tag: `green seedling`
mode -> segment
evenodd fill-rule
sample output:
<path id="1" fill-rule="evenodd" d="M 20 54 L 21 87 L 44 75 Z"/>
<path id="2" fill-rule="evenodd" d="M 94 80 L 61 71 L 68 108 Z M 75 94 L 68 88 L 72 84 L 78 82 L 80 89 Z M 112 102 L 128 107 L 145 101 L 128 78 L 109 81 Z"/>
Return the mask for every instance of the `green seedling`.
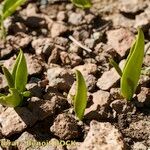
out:
<path id="1" fill-rule="evenodd" d="M 123 71 L 122 72 L 120 68 L 114 60 L 110 60 L 110 62 L 114 67 L 118 73 L 121 77 L 121 92 L 124 97 L 128 100 L 131 100 L 136 90 L 140 76 L 142 67 L 143 60 L 144 54 L 144 35 L 142 30 L 140 29 L 138 29 L 138 34 L 135 41 L 134 42 L 131 47 L 130 52 L 127 58 L 125 65 L 123 69 Z"/>
<path id="2" fill-rule="evenodd" d="M 5 38 L 6 34 L 6 31 L 4 25 L 4 20 L 8 18 L 10 16 L 15 12 L 17 8 L 26 2 L 26 0 L 5 0 L 1 3 L 0 8 L 0 24 L 1 34 L 1 38 Z"/>
<path id="3" fill-rule="evenodd" d="M 76 115 L 79 119 L 80 120 L 82 120 L 84 115 L 85 110 L 87 103 L 87 89 L 85 81 L 83 76 L 80 71 L 76 70 L 75 72 L 76 76 L 76 92 L 74 96 L 72 97 L 73 99 L 74 110 Z"/>
<path id="4" fill-rule="evenodd" d="M 25 87 L 27 83 L 27 79 L 28 75 L 27 70 L 27 66 L 24 54 L 23 53 L 21 49 L 20 52 L 17 58 L 13 68 L 12 73 L 10 73 L 8 69 L 6 67 L 2 66 L 2 70 L 5 76 L 6 80 L 8 84 L 10 94 L 7 95 L 7 96 L 3 94 L 0 94 L 0 102 L 1 104 L 6 106 L 13 107 L 21 106 L 23 102 L 23 98 L 25 97 L 29 97 L 30 96 L 30 92 L 29 91 L 25 91 L 26 89 Z"/>
<path id="5" fill-rule="evenodd" d="M 83 8 L 81 9 L 86 9 L 91 7 L 92 5 L 90 1 L 91 0 L 71 0 L 72 3 L 78 7 Z"/>

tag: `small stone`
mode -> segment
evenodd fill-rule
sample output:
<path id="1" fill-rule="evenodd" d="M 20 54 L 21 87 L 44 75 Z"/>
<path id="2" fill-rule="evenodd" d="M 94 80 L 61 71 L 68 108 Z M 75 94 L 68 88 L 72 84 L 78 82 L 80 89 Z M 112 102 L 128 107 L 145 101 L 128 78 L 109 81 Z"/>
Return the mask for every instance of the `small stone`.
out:
<path id="1" fill-rule="evenodd" d="M 91 121 L 90 125 L 90 129 L 84 141 L 78 148 L 78 150 L 110 150 L 114 149 L 121 150 L 125 149 L 125 147 L 122 136 L 118 129 L 117 129 L 112 125 L 109 123 L 103 123 L 95 121 Z"/>
<path id="2" fill-rule="evenodd" d="M 93 14 L 88 14 L 84 16 L 85 19 L 88 24 L 90 24 L 93 20 L 95 17 Z"/>
<path id="3" fill-rule="evenodd" d="M 7 83 L 7 82 L 3 74 L 0 73 L 0 90 L 3 89 L 4 89 L 8 86 Z"/>
<path id="4" fill-rule="evenodd" d="M 33 96 L 42 97 L 43 93 L 42 95 L 42 90 L 38 85 L 37 83 L 29 83 L 26 85 L 26 89 L 31 92 L 32 97 Z"/>
<path id="5" fill-rule="evenodd" d="M 134 34 L 129 30 L 125 28 L 119 28 L 121 29 L 109 30 L 107 33 L 108 45 L 111 45 L 121 57 L 124 57 L 127 51 L 131 46 L 134 39 Z"/>
<path id="6" fill-rule="evenodd" d="M 120 0 L 119 4 L 119 8 L 121 12 L 128 13 L 133 13 L 134 14 L 142 10 L 144 10 L 144 9 L 147 5 L 145 0 L 145 2 L 142 0 L 132 0 L 131 2 L 122 0 Z"/>
<path id="7" fill-rule="evenodd" d="M 72 24 L 77 26 L 81 24 L 82 22 L 82 14 L 76 13 L 71 13 L 69 16 L 69 17 L 68 21 Z"/>
<path id="8" fill-rule="evenodd" d="M 59 49 L 58 48 L 54 48 L 51 53 L 50 57 L 48 59 L 48 64 L 53 63 L 57 63 L 58 60 L 60 55 L 59 54 Z"/>
<path id="9" fill-rule="evenodd" d="M 111 96 L 114 100 L 119 99 L 123 99 L 123 96 L 121 94 L 120 88 L 111 88 L 110 91 Z"/>
<path id="10" fill-rule="evenodd" d="M 59 138 L 65 140 L 74 139 L 78 137 L 79 135 L 79 128 L 75 119 L 70 115 L 63 113 L 65 114 L 59 114 L 56 118 L 53 124 L 50 129 L 52 133 L 55 133 L 53 134 L 59 137 Z"/>
<path id="11" fill-rule="evenodd" d="M 135 24 L 135 20 L 131 19 L 130 19 L 126 17 L 120 13 L 115 13 L 117 14 L 113 14 L 110 16 L 108 17 L 107 15 L 107 18 L 105 17 L 106 20 L 112 20 L 113 26 L 117 26 L 121 27 L 130 28 L 134 26 Z"/>
<path id="12" fill-rule="evenodd" d="M 135 22 L 135 28 L 142 27 L 144 28 L 145 27 L 146 29 L 149 24 L 150 20 L 150 6 L 147 10 L 146 12 L 146 10 L 142 13 L 138 15 L 136 15 Z"/>
<path id="13" fill-rule="evenodd" d="M 3 112 L 0 114 L 0 122 L 2 134 L 5 136 L 10 136 L 14 134 L 22 132 L 23 130 L 29 126 L 31 127 L 37 120 L 37 118 L 25 107 L 20 107 L 16 108 L 8 108 Z"/>
<path id="14" fill-rule="evenodd" d="M 86 85 L 88 89 L 89 93 L 90 92 L 94 90 L 96 86 L 96 77 L 94 75 L 90 74 L 85 76 L 84 75 L 85 82 L 86 80 Z"/>
<path id="15" fill-rule="evenodd" d="M 150 83 L 150 76 L 146 75 L 141 75 L 139 82 L 143 87 L 149 87 Z M 148 74 L 149 74 L 149 73 L 148 72 Z"/>
<path id="16" fill-rule="evenodd" d="M 16 57 L 14 56 L 10 58 L 6 60 L 5 60 L 3 65 L 9 70 L 12 70 L 14 63 L 16 59 Z"/>
<path id="17" fill-rule="evenodd" d="M 70 54 L 66 52 L 62 51 L 64 52 L 60 52 L 60 58 L 63 64 L 66 65 L 71 65 L 73 67 L 77 66 L 82 62 L 82 58 L 75 53 L 70 53 Z"/>
<path id="18" fill-rule="evenodd" d="M 73 67 L 77 66 L 82 62 L 82 58 L 75 53 L 71 53 L 73 54 L 69 54 L 69 55 L 71 62 L 71 66 Z"/>
<path id="19" fill-rule="evenodd" d="M 111 106 L 114 111 L 115 109 L 115 113 L 116 112 L 119 114 L 125 114 L 129 113 L 134 114 L 136 112 L 136 108 L 133 104 L 129 102 L 129 103 L 123 99 L 119 100 L 117 100 L 113 101 L 110 105 Z"/>
<path id="20" fill-rule="evenodd" d="M 75 53 L 80 54 L 83 50 L 77 45 L 73 43 L 72 42 L 69 46 L 71 47 L 68 48 L 68 52 L 73 53 Z"/>
<path id="21" fill-rule="evenodd" d="M 33 135 L 26 131 L 22 133 L 20 137 L 16 140 L 15 141 L 17 148 L 21 150 L 30 149 L 35 148 L 37 147 L 33 147 L 36 145 L 32 146 L 32 145 L 35 141 L 35 143 L 38 142 Z"/>
<path id="22" fill-rule="evenodd" d="M 98 80 L 97 85 L 100 89 L 104 90 L 108 90 L 114 86 L 119 81 L 120 77 L 114 68 L 113 68 L 108 71 L 104 72 L 100 78 Z"/>
<path id="23" fill-rule="evenodd" d="M 54 48 L 54 44 L 53 44 L 51 39 L 47 38 L 40 38 L 33 40 L 31 44 L 33 45 L 31 46 L 35 49 L 35 53 L 38 55 L 44 54 L 45 56 L 49 56 L 50 55 L 53 48 Z"/>
<path id="24" fill-rule="evenodd" d="M 26 9 L 24 9 L 25 13 L 24 15 L 27 16 L 36 15 L 38 11 L 37 5 L 33 3 L 30 3 L 28 4 Z"/>
<path id="25" fill-rule="evenodd" d="M 104 91 L 100 90 L 96 92 L 95 92 L 92 94 L 93 98 L 94 105 L 95 104 L 101 106 L 99 107 L 104 107 L 109 106 L 110 102 L 110 96 L 109 92 Z"/>
<path id="26" fill-rule="evenodd" d="M 63 24 L 59 23 L 56 23 L 56 22 L 52 24 L 51 31 L 51 37 L 53 38 L 59 36 L 63 33 L 67 31 L 68 28 Z"/>
<path id="27" fill-rule="evenodd" d="M 146 66 L 150 66 L 150 55 L 145 55 L 144 60 L 144 65 Z"/>
<path id="28" fill-rule="evenodd" d="M 64 65 L 68 65 L 71 64 L 71 61 L 68 53 L 64 51 L 60 52 L 60 58 L 62 62 Z"/>
<path id="29" fill-rule="evenodd" d="M 22 32 L 18 32 L 15 36 L 11 35 L 8 35 L 7 37 L 7 41 L 9 41 L 9 42 L 13 47 L 14 48 L 16 49 L 23 48 L 27 47 L 31 42 L 32 41 L 32 37 L 31 36 L 26 34 Z"/>
<path id="30" fill-rule="evenodd" d="M 73 71 L 78 70 L 84 75 L 92 74 L 96 74 L 97 70 L 97 65 L 96 64 L 88 63 L 86 64 L 74 67 L 73 70 Z"/>
<path id="31" fill-rule="evenodd" d="M 54 39 L 54 43 L 64 47 L 66 47 L 68 43 L 68 39 L 63 37 L 55 37 Z"/>
<path id="32" fill-rule="evenodd" d="M 137 96 L 138 103 L 139 103 L 144 107 L 145 106 L 150 107 L 150 100 L 149 102 L 150 98 L 150 89 L 145 87 L 141 87 L 141 91 L 140 92 Z"/>
<path id="33" fill-rule="evenodd" d="M 49 86 L 52 87 L 58 88 L 60 90 L 67 91 L 71 88 L 71 84 L 72 85 L 74 81 L 74 77 L 73 76 L 70 72 L 71 71 L 60 67 L 53 67 L 47 70 L 47 74 L 49 82 Z"/>
<path id="34" fill-rule="evenodd" d="M 89 39 L 91 38 L 87 39 L 84 41 L 85 44 L 88 48 L 93 49 L 93 48 L 95 44 L 95 40 L 93 39 Z"/>
<path id="35" fill-rule="evenodd" d="M 57 20 L 60 21 L 64 21 L 66 18 L 67 17 L 65 11 L 59 11 L 57 15 Z"/>
<path id="36" fill-rule="evenodd" d="M 30 109 L 33 114 L 34 115 L 39 118 L 38 119 L 38 120 L 42 120 L 45 119 L 45 118 L 53 115 L 55 111 L 55 102 L 53 102 L 49 100 L 43 100 L 36 97 L 32 97 L 30 101 L 29 102 L 28 108 Z"/>
<path id="37" fill-rule="evenodd" d="M 132 147 L 132 150 L 147 150 L 147 148 L 145 144 L 143 143 L 145 142 L 135 142 Z"/>
<path id="38" fill-rule="evenodd" d="M 40 80 L 36 82 L 37 81 L 33 81 L 33 76 L 27 85 L 26 84 L 26 89 L 31 92 L 31 95 L 34 96 L 38 97 L 42 97 L 43 93 L 42 95 L 42 90 L 38 83 L 40 82 Z"/>
<path id="39" fill-rule="evenodd" d="M 148 117 L 144 117 L 146 118 L 138 119 L 136 117 L 135 121 L 133 121 L 130 123 L 128 128 L 127 128 L 123 131 L 125 134 L 125 135 L 134 139 L 148 140 L 148 137 L 150 137 L 150 131 L 149 133 L 150 127 L 150 118 Z"/>
<path id="40" fill-rule="evenodd" d="M 27 63 L 28 73 L 29 75 L 33 75 L 40 74 L 42 72 L 43 66 L 42 65 L 42 61 L 40 57 L 38 56 L 27 54 L 25 54 L 26 61 Z"/>
<path id="41" fill-rule="evenodd" d="M 103 120 L 107 120 L 110 119 L 108 120 L 114 119 L 113 116 L 112 111 L 110 111 L 109 106 L 109 104 L 110 102 L 106 104 L 103 105 L 103 104 L 97 101 L 97 99 L 93 100 L 92 98 L 92 94 L 90 95 L 89 95 L 87 107 L 84 114 L 84 118 L 88 120 L 95 120 L 99 121 Z"/>
<path id="42" fill-rule="evenodd" d="M 1 48 L 0 53 L 0 58 L 2 59 L 8 56 L 12 53 L 13 49 L 14 48 L 10 45 L 12 44 L 7 43 L 9 44 L 4 44 L 4 43 L 2 40 L 0 43 L 0 50 Z"/>

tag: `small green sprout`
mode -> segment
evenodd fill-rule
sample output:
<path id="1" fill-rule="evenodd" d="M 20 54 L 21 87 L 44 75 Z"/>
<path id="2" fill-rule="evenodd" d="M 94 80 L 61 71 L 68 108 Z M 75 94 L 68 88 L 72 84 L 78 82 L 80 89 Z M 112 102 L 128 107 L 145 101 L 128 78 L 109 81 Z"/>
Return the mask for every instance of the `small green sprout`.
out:
<path id="1" fill-rule="evenodd" d="M 30 92 L 29 91 L 25 91 L 26 88 L 25 87 L 27 83 L 27 79 L 28 75 L 27 70 L 27 66 L 26 62 L 25 57 L 21 49 L 20 48 L 20 52 L 17 58 L 13 68 L 12 73 L 10 73 L 8 69 L 6 67 L 2 66 L 2 70 L 5 76 L 6 80 L 8 84 L 10 94 L 7 95 L 7 96 L 3 94 L 0 94 L 0 102 L 1 104 L 6 106 L 13 107 L 21 106 L 23 102 L 23 98 L 25 97 L 29 97 L 30 96 Z"/>
<path id="2" fill-rule="evenodd" d="M 71 0 L 72 3 L 78 7 L 83 8 L 81 9 L 86 9 L 91 7 L 92 5 L 90 1 L 91 0 Z"/>
<path id="3" fill-rule="evenodd" d="M 15 12 L 17 8 L 26 2 L 26 0 L 5 0 L 1 3 L 0 8 L 0 26 L 1 34 L 1 38 L 5 38 L 6 35 L 6 31 L 4 25 L 4 20 L 8 18 L 10 16 Z"/>
<path id="4" fill-rule="evenodd" d="M 118 73 L 121 77 L 121 92 L 124 97 L 128 100 L 131 100 L 136 90 L 140 76 L 141 72 L 142 66 L 144 55 L 144 35 L 142 30 L 140 29 L 138 29 L 138 34 L 136 38 L 136 39 L 131 47 L 130 52 L 128 56 L 124 67 L 122 72 L 121 70 L 117 64 L 114 60 L 110 60 L 110 62 L 114 67 Z"/>
<path id="5" fill-rule="evenodd" d="M 84 115 L 85 110 L 87 103 L 87 89 L 85 81 L 83 76 L 80 71 L 76 70 L 75 72 L 76 76 L 76 92 L 74 96 L 73 97 L 73 103 L 76 116 L 80 119 L 78 120 L 82 120 Z"/>

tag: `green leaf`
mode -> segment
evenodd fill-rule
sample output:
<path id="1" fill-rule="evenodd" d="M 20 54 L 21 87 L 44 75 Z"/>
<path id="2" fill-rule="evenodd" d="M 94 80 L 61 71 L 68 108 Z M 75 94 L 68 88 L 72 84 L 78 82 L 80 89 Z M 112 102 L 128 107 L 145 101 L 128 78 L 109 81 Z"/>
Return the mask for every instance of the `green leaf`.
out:
<path id="1" fill-rule="evenodd" d="M 91 0 L 72 0 L 70 1 L 78 7 L 83 8 L 90 8 L 92 5 L 90 1 Z"/>
<path id="2" fill-rule="evenodd" d="M 20 55 L 18 55 L 14 65 L 13 67 L 12 74 L 13 79 L 15 82 L 16 73 L 16 69 L 17 71 L 18 64 L 20 60 L 21 54 L 21 50 L 19 54 Z"/>
<path id="3" fill-rule="evenodd" d="M 112 65 L 120 76 L 121 78 L 122 76 L 122 71 L 119 66 L 113 59 L 109 59 L 110 64 Z"/>
<path id="4" fill-rule="evenodd" d="M 76 83 L 77 81 L 76 86 L 76 93 L 74 99 L 74 107 L 76 115 L 81 121 L 84 115 L 84 113 L 87 103 L 87 89 L 86 84 L 84 78 L 81 73 L 80 71 L 76 70 L 76 79 L 77 79 Z"/>
<path id="5" fill-rule="evenodd" d="M 14 88 L 14 82 L 13 78 L 11 74 L 7 68 L 3 66 L 2 69 L 3 72 L 7 81 L 9 88 Z"/>
<path id="6" fill-rule="evenodd" d="M 0 93 L 0 97 L 5 96 L 4 94 Z"/>
<path id="7" fill-rule="evenodd" d="M 30 97 L 31 96 L 31 92 L 30 91 L 26 91 L 22 93 L 23 97 Z"/>
<path id="8" fill-rule="evenodd" d="M 12 72 L 14 79 L 15 77 L 15 88 L 18 89 L 19 92 L 23 92 L 25 91 L 25 87 L 27 83 L 27 78 L 28 74 L 27 70 L 27 66 L 26 62 L 25 57 L 22 50 L 20 48 L 20 54 L 19 54 L 17 59 L 16 62 L 15 67 L 14 65 L 13 74 Z"/>
<path id="9" fill-rule="evenodd" d="M 0 99 L 0 103 L 5 106 L 12 107 L 16 107 L 21 105 L 23 100 L 23 97 L 19 94 L 18 90 L 17 90 L 14 88 L 10 88 L 9 90 L 10 92 L 11 93 L 6 96 L 1 96 Z"/>
<path id="10" fill-rule="evenodd" d="M 15 12 L 17 8 L 26 2 L 26 0 L 5 0 L 3 4 L 2 15 L 3 20 L 4 20 Z"/>
<path id="11" fill-rule="evenodd" d="M 123 74 L 121 80 L 121 90 L 122 94 L 127 100 L 131 100 L 132 97 L 136 90 L 138 82 L 140 77 L 142 65 L 144 54 L 144 35 L 141 29 L 138 29 L 138 34 L 136 39 L 130 50 L 130 52 L 127 59 L 125 66 L 123 70 Z"/>

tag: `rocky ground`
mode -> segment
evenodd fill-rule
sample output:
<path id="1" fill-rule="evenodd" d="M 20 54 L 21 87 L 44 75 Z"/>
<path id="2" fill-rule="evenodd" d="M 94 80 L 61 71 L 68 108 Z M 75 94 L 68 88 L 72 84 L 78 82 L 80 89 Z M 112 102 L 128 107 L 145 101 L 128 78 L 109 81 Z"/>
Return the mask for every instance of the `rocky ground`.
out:
<path id="1" fill-rule="evenodd" d="M 24 51 L 27 62 L 29 76 L 28 83 L 26 87 L 32 93 L 32 97 L 27 99 L 23 107 L 19 107 L 14 109 L 0 106 L 0 137 L 1 145 L 0 149 L 9 150 L 83 150 L 146 150 L 150 149 L 150 73 L 142 74 L 137 91 L 132 101 L 128 102 L 120 95 L 119 84 L 120 77 L 108 62 L 109 58 L 114 58 L 122 67 L 129 52 L 129 49 L 134 39 L 137 32 L 136 28 L 140 26 L 143 30 L 145 35 L 145 55 L 143 64 L 143 68 L 148 68 L 150 65 L 150 4 L 149 0 L 133 0 L 129 1 L 121 0 L 92 0 L 93 6 L 88 10 L 83 10 L 76 7 L 67 0 L 42 0 L 40 1 L 32 0 L 25 5 L 10 18 L 6 20 L 5 25 L 8 30 L 8 34 L 6 38 L 6 43 L 0 40 L 0 62 L 10 69 L 15 60 L 19 47 Z M 76 69 L 80 70 L 84 76 L 88 87 L 88 103 L 83 121 L 78 121 L 74 113 L 70 95 L 75 93 L 75 87 L 74 70 Z M 1 70 L 0 75 L 0 91 L 4 93 L 8 89 Z"/>

